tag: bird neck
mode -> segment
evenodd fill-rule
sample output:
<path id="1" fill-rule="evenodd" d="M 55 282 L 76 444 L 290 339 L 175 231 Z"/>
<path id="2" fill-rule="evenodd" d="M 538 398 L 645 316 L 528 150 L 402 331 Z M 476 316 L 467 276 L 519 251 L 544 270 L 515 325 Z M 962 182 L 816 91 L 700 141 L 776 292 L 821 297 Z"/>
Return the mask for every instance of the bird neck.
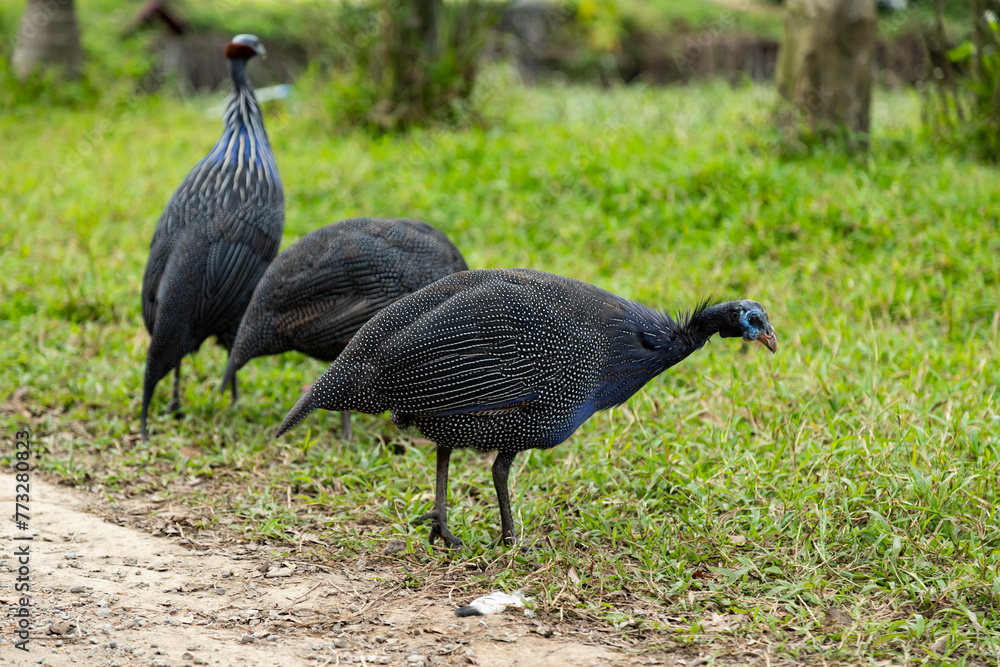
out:
<path id="1" fill-rule="evenodd" d="M 233 91 L 229 98 L 225 118 L 225 127 L 236 130 L 244 129 L 257 141 L 269 147 L 269 144 L 263 122 L 262 114 L 253 88 L 246 74 L 246 60 L 233 58 L 227 61 L 233 85 Z"/>
<path id="2" fill-rule="evenodd" d="M 695 343 L 699 347 L 705 343 L 711 336 L 721 332 L 726 329 L 728 323 L 727 316 L 730 310 L 730 301 L 698 309 L 691 317 L 685 328 Z"/>
<path id="3" fill-rule="evenodd" d="M 242 58 L 231 58 L 227 60 L 228 68 L 234 87 L 234 91 L 238 92 L 242 90 L 247 90 L 252 94 L 253 90 L 252 86 L 246 74 L 246 68 L 247 60 Z"/>
<path id="4" fill-rule="evenodd" d="M 236 191 L 241 201 L 257 200 L 282 205 L 283 191 L 276 164 L 264 126 L 263 117 L 253 89 L 245 73 L 246 59 L 231 58 L 227 61 L 233 83 L 233 91 L 228 97 L 221 136 L 207 156 L 202 160 L 193 172 L 192 190 L 208 193 Z"/>

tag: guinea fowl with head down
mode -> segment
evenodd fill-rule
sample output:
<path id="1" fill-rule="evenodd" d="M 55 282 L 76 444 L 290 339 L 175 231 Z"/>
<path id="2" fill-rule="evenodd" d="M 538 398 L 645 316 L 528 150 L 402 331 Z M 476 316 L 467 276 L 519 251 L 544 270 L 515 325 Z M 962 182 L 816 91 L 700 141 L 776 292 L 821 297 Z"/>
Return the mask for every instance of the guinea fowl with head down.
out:
<path id="1" fill-rule="evenodd" d="M 397 300 L 450 274 L 468 269 L 461 254 L 442 232 L 419 220 L 355 218 L 328 225 L 301 238 L 280 254 L 271 264 L 258 284 L 244 315 L 230 353 L 222 387 L 229 383 L 239 369 L 255 357 L 295 350 L 324 361 L 333 361 L 343 350 L 360 327 L 382 309 Z M 346 440 L 350 435 L 350 412 L 343 411 L 341 436 Z"/>
<path id="2" fill-rule="evenodd" d="M 168 408 L 177 413 L 180 408 L 179 385 L 181 360 L 214 334 L 227 350 L 231 349 L 242 316 L 257 283 L 278 250 L 284 223 L 283 190 L 255 94 L 246 74 L 247 61 L 266 52 L 256 36 L 237 35 L 228 45 L 225 53 L 233 86 L 225 114 L 223 134 L 210 152 L 188 174 L 169 201 L 155 229 L 142 286 L 142 314 L 151 339 L 146 362 L 140 423 L 143 441 L 147 439 L 147 414 L 155 387 L 164 376 L 174 371 L 173 397 Z M 230 383 L 234 401 L 238 394 L 235 374 Z"/>
<path id="3" fill-rule="evenodd" d="M 336 360 L 289 412 L 275 435 L 282 435 L 315 409 L 354 410 L 376 415 L 390 409 L 393 421 L 401 427 L 413 425 L 438 445 L 434 510 L 420 519 L 431 520 L 431 541 L 440 536 L 449 547 L 462 544 L 448 529 L 446 507 L 449 460 L 452 449 L 469 448 L 498 452 L 492 470 L 500 511 L 502 541 L 516 541 L 506 479 L 517 452 L 535 448 L 551 448 L 567 439 L 592 413 L 622 404 L 650 380 L 703 346 L 713 334 L 760 342 L 773 352 L 777 349 L 776 335 L 761 304 L 747 300 L 701 305 L 686 317 L 672 317 L 577 280 L 526 269 L 492 269 L 456 273 L 392 304 L 364 325 Z"/>

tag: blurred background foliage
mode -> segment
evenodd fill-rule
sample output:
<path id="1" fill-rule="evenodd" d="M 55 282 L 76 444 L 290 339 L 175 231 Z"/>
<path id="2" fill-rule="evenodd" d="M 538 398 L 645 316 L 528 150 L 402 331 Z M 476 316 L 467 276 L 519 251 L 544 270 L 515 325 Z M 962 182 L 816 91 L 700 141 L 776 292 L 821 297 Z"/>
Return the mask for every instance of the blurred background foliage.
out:
<path id="1" fill-rule="evenodd" d="M 142 3 L 101 0 L 75 3 L 85 55 L 81 76 L 65 82 L 53 71 L 41 71 L 26 80 L 14 76 L 10 62 L 26 0 L 0 0 L 0 103 L 9 108 L 25 102 L 77 106 L 117 100 L 136 91 L 187 95 L 226 86 L 225 72 L 217 59 L 217 44 L 232 34 L 249 31 L 261 37 L 275 55 L 254 74 L 257 86 L 295 81 L 305 97 L 321 99 L 329 114 L 332 129 L 362 125 L 378 133 L 420 125 L 482 123 L 475 82 L 486 62 L 516 62 L 519 77 L 529 83 L 540 79 L 591 82 L 606 86 L 634 83 L 663 84 L 720 76 L 732 82 L 771 80 L 783 30 L 783 2 L 770 0 L 584 0 L 503 2 L 487 0 L 344 0 L 337 2 L 298 0 L 290 4 L 259 0 L 201 3 L 185 0 L 161 4 L 184 21 L 180 49 L 195 54 L 177 68 L 163 66 L 171 37 L 156 21 L 138 24 Z M 879 0 L 877 64 L 880 83 L 888 86 L 913 85 L 925 93 L 925 126 L 945 144 L 967 149 L 988 160 L 998 159 L 998 79 L 997 0 Z M 484 95 L 497 85 L 488 83 L 479 89 Z"/>

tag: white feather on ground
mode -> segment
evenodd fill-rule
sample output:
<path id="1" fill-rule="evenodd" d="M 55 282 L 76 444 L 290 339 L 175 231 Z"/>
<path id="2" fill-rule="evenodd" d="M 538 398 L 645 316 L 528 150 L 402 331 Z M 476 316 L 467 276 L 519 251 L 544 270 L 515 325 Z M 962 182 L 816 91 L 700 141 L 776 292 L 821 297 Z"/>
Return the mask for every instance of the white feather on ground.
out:
<path id="1" fill-rule="evenodd" d="M 456 610 L 456 615 L 460 617 L 473 616 L 484 616 L 503 612 L 508 606 L 520 608 L 525 606 L 532 598 L 525 596 L 522 591 L 515 591 L 512 595 L 497 591 L 473 600 L 470 604 L 463 606 Z"/>

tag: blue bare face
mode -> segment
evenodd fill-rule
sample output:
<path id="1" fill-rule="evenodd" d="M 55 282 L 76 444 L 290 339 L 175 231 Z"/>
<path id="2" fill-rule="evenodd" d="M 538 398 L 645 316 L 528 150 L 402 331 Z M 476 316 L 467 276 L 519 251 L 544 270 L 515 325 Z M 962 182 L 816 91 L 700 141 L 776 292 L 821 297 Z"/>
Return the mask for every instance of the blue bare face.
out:
<path id="1" fill-rule="evenodd" d="M 758 341 L 774 353 L 777 348 L 777 341 L 774 327 L 769 323 L 767 313 L 758 302 L 746 300 L 738 303 L 737 312 L 737 325 L 740 330 L 740 334 L 744 340 L 749 342 Z"/>

